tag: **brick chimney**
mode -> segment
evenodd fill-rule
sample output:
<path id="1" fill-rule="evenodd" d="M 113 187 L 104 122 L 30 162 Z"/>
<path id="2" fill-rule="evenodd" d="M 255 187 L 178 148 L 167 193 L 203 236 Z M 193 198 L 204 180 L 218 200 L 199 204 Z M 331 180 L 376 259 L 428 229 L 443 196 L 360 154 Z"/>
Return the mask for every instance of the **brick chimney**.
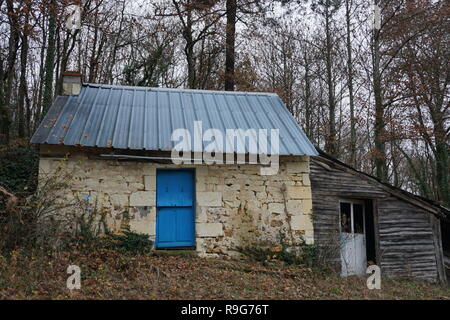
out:
<path id="1" fill-rule="evenodd" d="M 81 88 L 82 82 L 81 77 L 82 77 L 81 73 L 72 71 L 67 71 L 62 73 L 62 94 L 65 95 L 79 95 Z"/>

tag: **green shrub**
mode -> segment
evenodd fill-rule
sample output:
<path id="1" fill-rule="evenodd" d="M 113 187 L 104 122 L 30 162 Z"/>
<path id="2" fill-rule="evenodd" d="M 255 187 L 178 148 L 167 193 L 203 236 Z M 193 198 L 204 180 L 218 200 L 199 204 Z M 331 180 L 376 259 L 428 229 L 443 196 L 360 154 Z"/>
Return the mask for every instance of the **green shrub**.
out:
<path id="1" fill-rule="evenodd" d="M 77 201 L 66 201 L 64 194 L 60 190 L 64 189 L 67 185 L 67 180 L 70 180 L 70 176 L 58 170 L 54 176 L 42 177 L 39 187 L 30 196 L 18 198 L 9 194 L 0 194 L 0 198 L 9 203 L 11 198 L 15 198 L 14 202 L 0 210 L 0 251 L 7 252 L 20 248 L 52 250 L 57 249 L 62 249 L 70 243 L 74 228 L 77 228 L 77 217 L 83 209 Z"/>
<path id="2" fill-rule="evenodd" d="M 282 261 L 287 264 L 298 265 L 314 269 L 320 271 L 324 271 L 328 270 L 327 261 L 323 259 L 321 252 L 316 245 L 310 244 L 306 244 L 303 239 L 293 244 L 285 239 L 285 238 L 281 233 L 279 242 L 257 242 L 236 248 L 236 250 L 251 260 L 265 263 L 271 260 L 277 260 Z"/>
<path id="3" fill-rule="evenodd" d="M 9 191 L 19 196 L 29 195 L 35 191 L 37 186 L 37 181 L 39 158 L 38 153 L 34 147 L 26 146 L 19 146 L 14 148 L 2 149 L 0 151 L 0 185 L 4 187 Z"/>
<path id="4" fill-rule="evenodd" d="M 97 241 L 97 246 L 121 251 L 125 252 L 140 253 L 147 253 L 151 251 L 152 246 L 153 242 L 149 240 L 148 235 L 127 231 L 122 232 L 124 233 L 118 234 L 107 234 L 98 238 L 93 241 Z"/>
<path id="5" fill-rule="evenodd" d="M 253 243 L 248 245 L 244 246 L 237 247 L 236 250 L 248 258 L 253 261 L 262 262 L 273 259 L 279 259 L 280 255 L 280 252 L 274 251 L 274 245 L 268 245 L 265 243 Z"/>
<path id="6" fill-rule="evenodd" d="M 302 265 L 309 267 L 315 267 L 317 260 L 317 246 L 303 243 L 302 244 L 295 246 L 290 247 L 290 246 L 283 245 L 283 248 L 280 254 L 280 259 L 289 264 Z"/>
<path id="7" fill-rule="evenodd" d="M 39 160 L 38 154 L 35 148 L 26 145 L 22 146 L 19 146 L 12 147 L 0 147 L 0 187 L 8 193 L 13 193 L 17 200 L 19 198 L 25 197 L 35 192 L 37 185 L 38 166 Z M 0 215 L 8 214 L 6 211 L 9 195 L 2 192 L 0 192 Z M 0 216 L 0 224 L 2 223 Z"/>

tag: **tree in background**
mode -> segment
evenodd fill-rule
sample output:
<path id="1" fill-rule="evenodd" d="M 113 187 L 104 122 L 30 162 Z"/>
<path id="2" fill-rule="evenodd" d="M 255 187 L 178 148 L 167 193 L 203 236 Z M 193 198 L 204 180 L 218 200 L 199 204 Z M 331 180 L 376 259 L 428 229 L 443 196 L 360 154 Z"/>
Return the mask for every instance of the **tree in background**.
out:
<path id="1" fill-rule="evenodd" d="M 47 13 L 49 17 L 48 22 L 48 30 L 47 49 L 45 61 L 44 74 L 44 87 L 42 103 L 42 113 L 40 113 L 43 117 L 53 103 L 53 92 L 54 70 L 55 57 L 56 43 L 56 23 L 58 11 L 56 0 L 47 0 L 49 1 L 46 7 L 48 9 Z M 38 119 L 42 118 L 39 115 Z"/>
<path id="2" fill-rule="evenodd" d="M 448 50 L 450 23 L 448 17 L 450 13 L 450 6 L 425 0 L 410 4 L 405 10 L 404 14 L 414 15 L 414 28 L 405 31 L 403 37 L 407 38 L 417 33 L 414 29 L 418 29 L 422 32 L 406 44 L 398 63 L 397 70 L 402 80 L 397 83 L 405 98 L 402 103 L 409 120 L 405 128 L 407 140 L 416 141 L 417 150 L 410 150 L 417 156 L 412 156 L 403 151 L 411 169 L 411 175 L 419 187 L 419 192 L 430 198 L 435 198 L 450 206 L 450 164 L 449 160 L 450 110 L 450 99 L 449 95 L 450 79 L 450 54 Z"/>
<path id="3" fill-rule="evenodd" d="M 325 145 L 325 151 L 334 156 L 337 156 L 336 127 L 336 85 L 333 72 L 334 71 L 333 67 L 335 51 L 334 45 L 335 41 L 332 36 L 333 28 L 333 20 L 336 13 L 341 6 L 341 0 L 318 0 L 312 2 L 312 9 L 323 18 L 325 37 L 325 44 L 324 48 L 326 72 L 326 83 L 327 87 L 329 116 L 327 137 Z"/>
<path id="4" fill-rule="evenodd" d="M 21 140 L 26 142 L 62 86 L 61 71 L 80 70 L 85 81 L 102 83 L 141 86 L 183 87 L 216 90 L 269 91 L 278 93 L 313 143 L 359 169 L 405 189 L 449 204 L 449 150 L 448 51 L 446 47 L 449 35 L 448 17 L 450 5 L 448 1 L 415 0 L 411 1 L 393 0 L 378 1 L 381 8 L 381 28 L 375 31 L 370 28 L 371 11 L 366 0 L 314 0 L 313 11 L 308 1 L 228 0 L 172 0 L 157 2 L 149 0 L 126 1 L 122 0 L 30 0 L 22 1 L 0 0 L 0 144 L 7 147 Z M 82 28 L 73 34 L 64 28 L 65 7 L 74 2 L 82 5 Z"/>

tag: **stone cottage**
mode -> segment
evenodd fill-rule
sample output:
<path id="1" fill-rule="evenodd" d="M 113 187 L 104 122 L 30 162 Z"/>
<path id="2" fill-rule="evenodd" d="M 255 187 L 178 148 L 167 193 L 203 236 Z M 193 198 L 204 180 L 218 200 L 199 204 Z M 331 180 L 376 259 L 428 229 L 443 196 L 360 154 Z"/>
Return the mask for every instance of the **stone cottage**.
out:
<path id="1" fill-rule="evenodd" d="M 132 87 L 90 84 L 82 84 L 75 73 L 65 75 L 63 94 L 58 96 L 32 138 L 32 142 L 40 145 L 40 176 L 49 175 L 62 164 L 73 173 L 68 190 L 64 191 L 67 198 L 83 197 L 106 213 L 107 226 L 115 232 L 125 228 L 148 235 L 154 242 L 155 248 L 193 248 L 202 256 L 233 255 L 238 247 L 257 242 L 278 243 L 282 240 L 314 242 L 311 187 L 309 173 L 310 157 L 318 154 L 277 95 L 269 93 L 252 93 Z"/>
<path id="2" fill-rule="evenodd" d="M 412 277 L 433 282 L 446 282 L 443 251 L 448 251 L 448 229 L 444 228 L 450 217 L 450 210 L 430 200 L 419 197 L 379 181 L 373 177 L 358 171 L 323 153 L 318 153 L 276 94 L 131 87 L 91 84 L 82 84 L 79 73 L 67 73 L 64 77 L 63 94 L 58 96 L 32 138 L 40 148 L 40 178 L 44 179 L 62 167 L 72 174 L 67 189 L 61 190 L 67 201 L 82 198 L 102 213 L 110 231 L 129 230 L 148 235 L 156 249 L 179 248 L 195 249 L 200 256 L 234 255 L 239 247 L 264 244 L 278 247 L 280 242 L 316 244 L 325 259 L 343 275 L 364 275 L 369 264 L 377 264 L 385 277 Z"/>

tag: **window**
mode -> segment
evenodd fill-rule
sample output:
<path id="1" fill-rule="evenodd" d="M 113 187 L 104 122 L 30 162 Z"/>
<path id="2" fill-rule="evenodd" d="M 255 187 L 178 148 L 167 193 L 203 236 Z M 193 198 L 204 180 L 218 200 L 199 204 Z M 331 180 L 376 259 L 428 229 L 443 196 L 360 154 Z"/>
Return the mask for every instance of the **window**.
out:
<path id="1" fill-rule="evenodd" d="M 341 200 L 340 203 L 340 229 L 342 233 L 347 233 L 364 234 L 365 230 L 364 209 L 364 203 L 360 201 L 356 200 Z"/>
<path id="2" fill-rule="evenodd" d="M 341 202 L 340 205 L 340 214 L 341 228 L 341 232 L 350 233 L 351 233 L 351 204 L 349 203 Z"/>
<path id="3" fill-rule="evenodd" d="M 363 234 L 364 234 L 364 208 L 362 204 L 354 203 L 353 206 L 353 213 L 354 229 L 354 233 Z"/>

